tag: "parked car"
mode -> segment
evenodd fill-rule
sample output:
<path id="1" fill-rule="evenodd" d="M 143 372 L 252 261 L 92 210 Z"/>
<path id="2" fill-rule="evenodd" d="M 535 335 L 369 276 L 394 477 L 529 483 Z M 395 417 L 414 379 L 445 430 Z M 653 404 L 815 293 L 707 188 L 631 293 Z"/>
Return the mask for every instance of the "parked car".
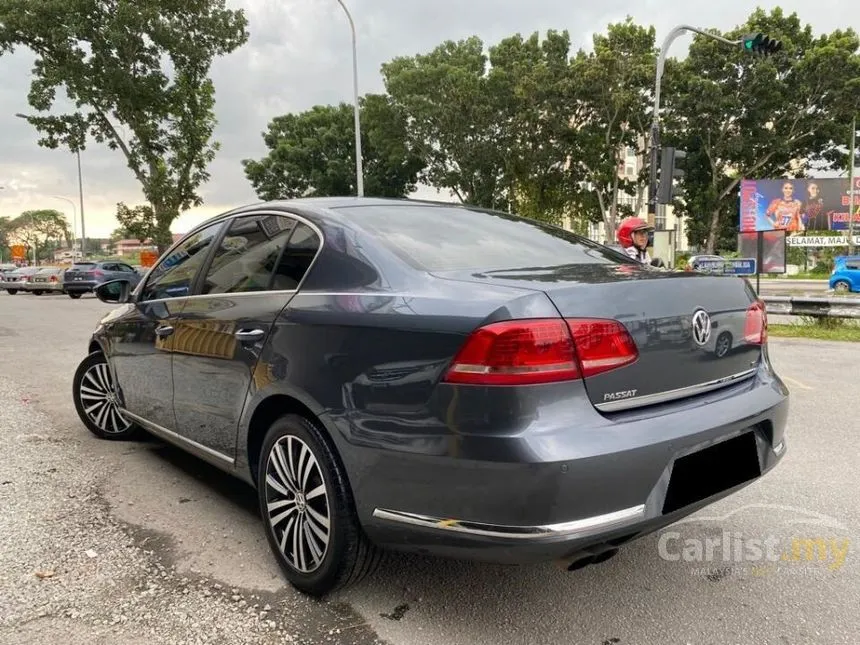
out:
<path id="1" fill-rule="evenodd" d="M 323 595 L 371 572 L 381 549 L 405 549 L 427 554 L 511 563 L 565 561 L 571 570 L 608 559 L 624 544 L 655 531 L 757 480 L 784 457 L 789 393 L 768 360 L 766 310 L 746 280 L 707 274 L 657 271 L 565 230 L 508 214 L 459 205 L 369 198 L 309 198 L 243 207 L 204 222 L 172 246 L 134 289 L 127 279 L 104 283 L 94 291 L 102 301 L 121 304 L 96 327 L 73 379 L 73 401 L 84 426 L 104 439 L 129 439 L 142 428 L 256 487 L 268 542 L 288 581 L 306 594 Z M 715 361 L 709 348 L 712 315 L 744 328 L 731 353 Z M 671 332 L 665 336 L 649 329 L 657 322 Z"/>
<path id="2" fill-rule="evenodd" d="M 45 292 L 63 293 L 63 276 L 65 272 L 65 267 L 40 267 L 36 272 L 32 274 L 22 286 L 23 290 L 38 296 Z"/>
<path id="3" fill-rule="evenodd" d="M 15 295 L 20 291 L 25 291 L 25 284 L 30 277 L 38 271 L 39 267 L 21 267 L 3 274 L 0 284 L 0 289 L 5 289 L 9 295 Z"/>
<path id="4" fill-rule="evenodd" d="M 98 285 L 112 280 L 125 279 L 134 287 L 140 280 L 142 276 L 127 264 L 114 261 L 80 261 L 74 263 L 65 273 L 63 283 L 64 290 L 72 299 L 78 299 L 85 293 L 90 292 Z"/>
<path id="5" fill-rule="evenodd" d="M 834 259 L 834 267 L 829 282 L 829 288 L 839 292 L 860 292 L 860 256 L 839 256 Z"/>

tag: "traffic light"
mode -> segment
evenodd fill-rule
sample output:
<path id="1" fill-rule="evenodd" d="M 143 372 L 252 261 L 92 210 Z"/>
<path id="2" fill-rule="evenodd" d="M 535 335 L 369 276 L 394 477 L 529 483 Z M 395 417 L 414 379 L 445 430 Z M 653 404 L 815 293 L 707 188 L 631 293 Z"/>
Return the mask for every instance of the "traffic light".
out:
<path id="1" fill-rule="evenodd" d="M 657 193 L 657 203 L 662 204 L 670 204 L 673 194 L 673 180 L 684 176 L 684 170 L 677 165 L 684 160 L 688 156 L 686 152 L 670 147 L 663 147 L 661 151 L 661 161 L 659 183 Z"/>
<path id="2" fill-rule="evenodd" d="M 760 33 L 748 34 L 743 37 L 742 41 L 743 49 L 747 52 L 764 56 L 773 55 L 780 51 L 783 46 L 782 42 L 778 40 L 769 38 L 766 34 Z"/>

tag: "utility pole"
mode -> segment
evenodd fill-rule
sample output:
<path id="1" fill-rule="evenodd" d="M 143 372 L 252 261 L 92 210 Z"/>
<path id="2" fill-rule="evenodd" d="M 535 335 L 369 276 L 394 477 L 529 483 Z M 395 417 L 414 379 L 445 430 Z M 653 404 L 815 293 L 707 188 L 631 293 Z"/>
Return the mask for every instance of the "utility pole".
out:
<path id="1" fill-rule="evenodd" d="M 681 35 L 687 32 L 693 32 L 731 46 L 740 46 L 749 53 L 761 55 L 773 55 L 782 49 L 782 43 L 761 33 L 749 34 L 738 40 L 731 40 L 689 25 L 679 25 L 671 30 L 664 40 L 656 64 L 656 70 L 653 114 L 652 119 L 650 149 L 650 171 L 648 207 L 648 223 L 653 226 L 655 222 L 657 203 L 657 183 L 660 141 L 660 123 L 661 83 L 664 72 L 667 53 L 672 43 Z M 666 181 L 672 181 L 670 176 Z"/>
<path id="2" fill-rule="evenodd" d="M 364 197 L 363 166 L 359 106 L 356 33 L 354 22 L 350 13 L 343 0 L 337 0 L 348 18 L 351 33 L 352 45 L 353 78 L 354 110 L 355 150 L 356 158 L 356 188 L 358 197 Z"/>
<path id="3" fill-rule="evenodd" d="M 856 137 L 856 132 L 857 124 L 855 115 L 852 119 L 850 144 L 849 159 L 849 209 L 848 232 L 848 255 L 854 255 L 854 232 L 855 198 L 855 175 L 854 171 L 855 163 Z"/>

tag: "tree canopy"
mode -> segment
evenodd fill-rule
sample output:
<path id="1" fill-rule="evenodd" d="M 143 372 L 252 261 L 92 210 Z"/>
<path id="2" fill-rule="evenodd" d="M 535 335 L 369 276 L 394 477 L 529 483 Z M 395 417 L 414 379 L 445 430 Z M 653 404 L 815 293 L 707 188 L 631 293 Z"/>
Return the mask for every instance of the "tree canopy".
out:
<path id="1" fill-rule="evenodd" d="M 197 188 L 209 178 L 207 169 L 219 146 L 211 140 L 215 124 L 213 83 L 208 75 L 214 58 L 230 53 L 245 43 L 248 37 L 244 12 L 226 9 L 226 0 L 0 0 L 0 54 L 24 46 L 37 55 L 27 101 L 38 114 L 27 117 L 40 134 L 39 144 L 53 149 L 62 145 L 73 151 L 85 149 L 88 137 L 121 152 L 154 210 L 157 227 L 156 240 L 160 248 L 170 243 L 170 225 L 182 210 L 203 203 Z M 63 89 L 76 107 L 68 114 L 52 114 L 58 90 Z"/>
<path id="2" fill-rule="evenodd" d="M 305 112 L 280 116 L 272 120 L 263 136 L 269 153 L 260 160 L 243 159 L 244 172 L 260 198 L 268 200 L 299 197 L 310 194 L 318 196 L 348 195 L 356 193 L 354 129 L 354 110 L 352 105 L 342 103 L 335 106 L 316 106 Z M 414 189 L 423 162 L 406 141 L 407 125 L 403 113 L 387 96 L 370 94 L 360 99 L 360 111 L 365 190 L 365 195 L 383 197 L 403 197 Z"/>
<path id="3" fill-rule="evenodd" d="M 557 224 L 569 216 L 580 230 L 589 222 L 602 222 L 606 239 L 612 240 L 619 218 L 644 211 L 647 201 L 648 165 L 657 46 L 654 28 L 626 19 L 595 35 L 589 48 L 572 51 L 569 33 L 549 30 L 544 36 L 515 34 L 487 47 L 478 37 L 443 42 L 429 52 L 397 57 L 381 67 L 387 97 L 373 98 L 396 112 L 396 139 L 401 160 L 419 158 L 417 179 L 473 205 L 508 210 Z M 689 52 L 679 51 L 667 60 L 663 82 L 663 143 L 687 151 L 686 174 L 676 192 L 676 212 L 686 218 L 689 241 L 710 251 L 736 248 L 738 193 L 740 179 L 803 175 L 813 169 L 844 168 L 850 120 L 860 109 L 860 59 L 857 35 L 851 29 L 816 35 L 811 26 L 777 8 L 768 12 L 758 9 L 724 37 L 739 39 L 742 34 L 760 31 L 785 42 L 784 50 L 769 58 L 760 57 L 706 37 L 696 36 Z M 263 137 L 271 152 L 260 162 L 245 162 L 245 172 L 261 197 L 315 194 L 346 194 L 354 191 L 351 107 L 319 105 L 308 112 L 277 117 Z M 371 168 L 378 156 L 370 132 L 364 132 L 367 183 L 377 182 Z M 409 192 L 413 181 L 403 181 L 397 191 Z M 363 128 L 373 128 L 374 118 L 364 115 Z"/>
<path id="4" fill-rule="evenodd" d="M 705 245 L 708 251 L 736 245 L 738 190 L 742 178 L 802 176 L 814 165 L 820 169 L 843 168 L 847 160 L 840 148 L 849 139 L 851 112 L 857 110 L 858 99 L 847 90 L 860 76 L 857 35 L 849 30 L 815 36 L 810 25 L 802 25 L 796 14 L 786 15 L 778 7 L 768 14 L 759 8 L 750 17 L 746 25 L 724 35 L 729 38 L 739 38 L 746 31 L 766 32 L 783 41 L 784 53 L 770 58 L 756 58 L 702 36 L 695 38 L 686 61 L 679 65 L 667 103 L 668 139 L 689 152 L 688 169 L 678 207 L 689 216 L 691 242 Z"/>

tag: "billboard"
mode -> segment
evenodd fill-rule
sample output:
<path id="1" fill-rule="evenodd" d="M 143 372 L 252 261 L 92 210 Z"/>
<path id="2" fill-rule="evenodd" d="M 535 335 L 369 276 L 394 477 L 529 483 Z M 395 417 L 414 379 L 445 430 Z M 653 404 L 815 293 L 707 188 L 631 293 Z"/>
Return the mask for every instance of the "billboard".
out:
<path id="1" fill-rule="evenodd" d="M 827 178 L 823 179 L 792 179 L 742 180 L 740 190 L 740 218 L 739 229 L 741 233 L 782 230 L 791 238 L 829 232 L 847 232 L 849 219 L 849 180 L 845 178 Z M 860 176 L 854 180 L 855 190 L 854 232 L 860 232 Z M 787 244 L 800 246 L 789 239 Z"/>
<path id="2" fill-rule="evenodd" d="M 738 248 L 740 255 L 746 258 L 756 258 L 758 273 L 763 274 L 786 274 L 786 262 L 787 258 L 786 248 L 787 236 L 784 230 L 772 230 L 767 231 L 740 233 L 738 237 Z"/>

